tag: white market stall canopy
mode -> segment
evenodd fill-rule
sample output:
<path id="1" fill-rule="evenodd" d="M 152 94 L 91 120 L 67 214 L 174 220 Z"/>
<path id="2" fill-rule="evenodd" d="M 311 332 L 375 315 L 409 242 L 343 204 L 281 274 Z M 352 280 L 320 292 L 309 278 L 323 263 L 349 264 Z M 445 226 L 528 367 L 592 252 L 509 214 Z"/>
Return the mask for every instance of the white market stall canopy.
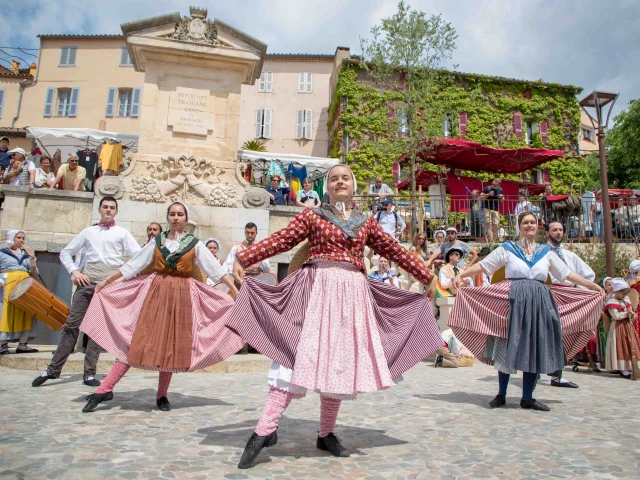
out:
<path id="1" fill-rule="evenodd" d="M 315 157 L 291 154 L 285 154 L 244 150 L 240 149 L 238 152 L 238 161 L 252 164 L 257 172 L 261 176 L 268 171 L 272 161 L 283 166 L 285 171 L 290 164 L 296 167 L 306 167 L 308 176 L 314 179 L 325 175 L 331 167 L 340 163 L 338 159 L 332 158 Z"/>
<path id="2" fill-rule="evenodd" d="M 54 154 L 56 150 L 61 149 L 62 161 L 65 162 L 68 155 L 85 148 L 92 148 L 94 149 L 106 141 L 112 139 L 119 142 L 133 152 L 136 152 L 138 147 L 138 135 L 118 133 L 84 128 L 51 128 L 27 127 L 25 129 L 27 133 L 27 138 L 31 138 L 36 139 L 39 144 L 45 148 L 50 156 Z"/>

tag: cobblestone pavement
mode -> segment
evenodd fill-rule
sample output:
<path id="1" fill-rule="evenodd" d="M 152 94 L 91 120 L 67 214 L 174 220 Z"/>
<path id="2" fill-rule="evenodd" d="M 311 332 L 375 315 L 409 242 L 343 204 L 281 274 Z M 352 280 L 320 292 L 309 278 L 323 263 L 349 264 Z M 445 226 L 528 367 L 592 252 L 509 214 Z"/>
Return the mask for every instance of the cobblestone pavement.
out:
<path id="1" fill-rule="evenodd" d="M 319 403 L 317 394 L 292 403 L 280 425 L 278 445 L 264 451 L 256 468 L 240 471 L 236 467 L 243 448 L 259 416 L 267 392 L 264 373 L 212 374 L 175 374 L 169 395 L 174 410 L 162 413 L 155 408 L 156 376 L 147 372 L 129 374 L 118 384 L 114 399 L 92 414 L 82 414 L 83 398 L 93 390 L 80 384 L 80 375 L 67 375 L 38 389 L 29 386 L 36 372 L 0 368 L 0 409 L 3 421 L 0 431 L 0 478 L 57 479 L 95 478 L 134 479 L 162 478 L 193 479 L 225 478 L 229 479 L 378 478 L 461 479 L 580 478 L 593 479 L 640 478 L 640 384 L 607 374 L 565 373 L 565 377 L 581 384 L 577 390 L 550 387 L 548 377 L 543 377 L 535 396 L 553 407 L 550 413 L 520 410 L 521 376 L 512 379 L 507 408 L 492 410 L 487 406 L 497 389 L 497 375 L 492 368 L 477 364 L 474 368 L 436 369 L 422 362 L 406 374 L 404 382 L 388 391 L 361 396 L 356 402 L 344 402 L 336 431 L 353 454 L 350 458 L 337 459 L 315 448 Z"/>

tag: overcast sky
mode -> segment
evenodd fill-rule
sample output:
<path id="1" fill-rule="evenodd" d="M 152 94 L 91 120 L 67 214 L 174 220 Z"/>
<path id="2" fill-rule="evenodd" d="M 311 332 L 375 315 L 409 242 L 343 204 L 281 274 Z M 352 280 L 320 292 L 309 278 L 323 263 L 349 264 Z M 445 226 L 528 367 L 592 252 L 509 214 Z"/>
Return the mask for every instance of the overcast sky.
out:
<path id="1" fill-rule="evenodd" d="M 583 95 L 595 89 L 621 93 L 615 112 L 626 107 L 629 100 L 640 96 L 640 0 L 413 0 L 410 5 L 429 14 L 442 14 L 444 19 L 452 23 L 458 34 L 457 46 L 450 66 L 457 63 L 459 71 L 578 85 L 584 88 Z M 177 11 L 188 16 L 189 4 L 208 7 L 209 18 L 217 17 L 268 44 L 268 53 L 333 53 L 338 45 L 351 47 L 352 53 L 359 53 L 359 36 L 368 37 L 371 27 L 395 12 L 397 2 L 388 0 L 236 0 L 231 2 L 204 0 L 0 0 L 11 7 L 3 10 L 0 46 L 38 48 L 37 33 L 121 33 L 121 23 Z M 34 58 L 20 52 L 3 50 L 30 61 Z M 7 54 L 0 52 L 0 61 L 6 66 Z"/>

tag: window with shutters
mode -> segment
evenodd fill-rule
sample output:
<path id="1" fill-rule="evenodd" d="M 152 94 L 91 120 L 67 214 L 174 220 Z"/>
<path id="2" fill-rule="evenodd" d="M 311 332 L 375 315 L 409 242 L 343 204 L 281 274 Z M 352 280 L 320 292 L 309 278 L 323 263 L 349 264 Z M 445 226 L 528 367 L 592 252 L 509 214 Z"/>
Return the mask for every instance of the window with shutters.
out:
<path id="1" fill-rule="evenodd" d="M 269 139 L 271 138 L 272 120 L 272 110 L 268 109 L 258 109 L 256 111 L 255 134 L 256 138 Z"/>
<path id="2" fill-rule="evenodd" d="M 588 128 L 582 127 L 582 138 L 587 141 L 595 143 L 595 137 L 594 132 L 593 130 Z"/>
<path id="3" fill-rule="evenodd" d="M 71 100 L 71 93 L 72 93 L 70 89 L 58 89 L 58 105 L 57 116 L 62 117 L 68 117 L 70 112 Z"/>
<path id="4" fill-rule="evenodd" d="M 312 93 L 312 72 L 299 72 L 299 82 L 298 93 Z"/>
<path id="5" fill-rule="evenodd" d="M 529 183 L 536 184 L 541 184 L 543 183 L 543 179 L 542 170 L 538 169 L 535 169 L 531 170 L 531 182 Z"/>
<path id="6" fill-rule="evenodd" d="M 123 66 L 128 67 L 133 65 L 130 57 L 129 52 L 127 47 L 121 47 L 121 53 L 120 66 Z"/>
<path id="7" fill-rule="evenodd" d="M 524 124 L 525 142 L 526 144 L 531 145 L 533 140 L 533 135 L 538 132 L 538 123 L 534 121 L 530 120 L 525 120 Z"/>
<path id="8" fill-rule="evenodd" d="M 3 110 L 5 95 L 5 91 L 4 89 L 0 89 L 0 118 L 2 118 Z"/>
<path id="9" fill-rule="evenodd" d="M 297 110 L 296 115 L 296 139 L 312 140 L 313 136 L 312 110 Z"/>
<path id="10" fill-rule="evenodd" d="M 118 107 L 118 116 L 123 117 L 130 117 L 131 115 L 132 100 L 133 92 L 131 89 L 119 89 L 118 94 L 119 98 Z"/>
<path id="11" fill-rule="evenodd" d="M 269 71 L 263 71 L 260 78 L 259 83 L 259 92 L 273 92 L 273 72 Z"/>
<path id="12" fill-rule="evenodd" d="M 444 138 L 449 138 L 454 135 L 455 121 L 455 115 L 450 112 L 445 113 L 443 120 L 443 132 Z"/>
<path id="13" fill-rule="evenodd" d="M 61 50 L 59 66 L 76 66 L 76 59 L 77 47 L 61 47 Z"/>
<path id="14" fill-rule="evenodd" d="M 409 133 L 408 118 L 408 111 L 406 107 L 400 107 L 397 114 L 398 124 L 398 133 L 405 134 Z"/>

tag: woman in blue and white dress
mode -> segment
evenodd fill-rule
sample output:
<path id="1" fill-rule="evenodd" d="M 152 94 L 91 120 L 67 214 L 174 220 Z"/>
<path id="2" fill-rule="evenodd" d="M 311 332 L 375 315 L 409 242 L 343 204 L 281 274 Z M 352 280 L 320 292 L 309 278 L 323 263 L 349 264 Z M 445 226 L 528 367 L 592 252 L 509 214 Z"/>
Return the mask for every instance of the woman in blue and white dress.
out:
<path id="1" fill-rule="evenodd" d="M 449 325 L 458 339 L 479 359 L 499 370 L 499 393 L 489 404 L 493 408 L 505 405 L 510 374 L 523 370 L 523 396 L 520 404 L 522 408 L 549 411 L 548 406 L 532 398 L 538 374 L 549 373 L 565 368 L 567 358 L 572 358 L 592 337 L 599 319 L 603 291 L 601 287 L 574 272 L 546 245 L 537 244 L 538 219 L 531 211 L 519 215 L 520 235 L 519 242 L 506 242 L 477 264 L 465 269 L 453 282 L 460 287 L 463 278 L 473 277 L 479 273 L 492 274 L 504 266 L 506 281 L 486 287 L 460 290 L 449 319 Z M 545 284 L 550 273 L 556 278 L 569 281 L 594 291 Z"/>

